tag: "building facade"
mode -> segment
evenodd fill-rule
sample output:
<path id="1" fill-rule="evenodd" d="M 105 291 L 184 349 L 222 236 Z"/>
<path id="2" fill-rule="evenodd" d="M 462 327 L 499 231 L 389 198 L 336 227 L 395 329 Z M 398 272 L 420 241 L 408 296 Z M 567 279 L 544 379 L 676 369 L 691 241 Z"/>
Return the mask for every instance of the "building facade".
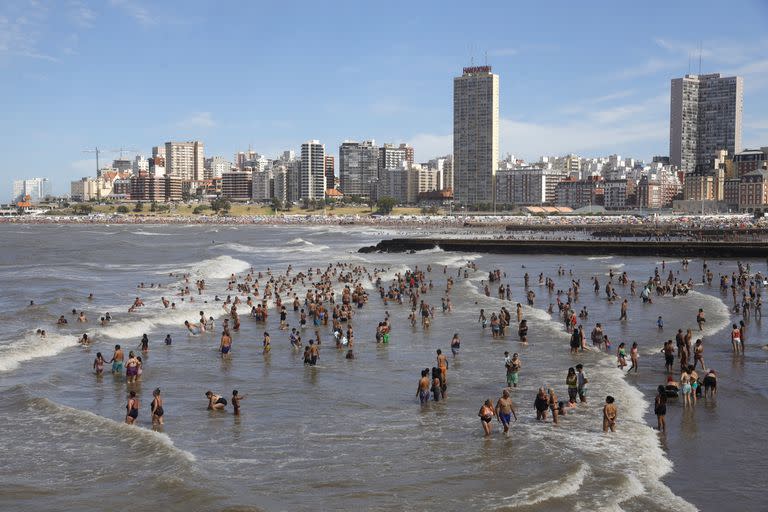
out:
<path id="1" fill-rule="evenodd" d="M 222 174 L 222 196 L 234 201 L 247 201 L 251 199 L 252 195 L 252 182 L 253 176 L 251 171 L 230 171 Z"/>
<path id="2" fill-rule="evenodd" d="M 739 177 L 750 172 L 761 169 L 766 161 L 768 163 L 768 147 L 762 147 L 757 150 L 751 150 L 747 149 L 733 155 L 733 164 L 735 172 L 735 177 Z"/>
<path id="3" fill-rule="evenodd" d="M 499 76 L 492 73 L 491 66 L 465 67 L 461 77 L 454 77 L 454 125 L 453 148 L 453 184 L 457 201 L 465 205 L 473 205 L 495 202 L 495 180 L 499 154 L 498 138 L 499 128 Z"/>
<path id="4" fill-rule="evenodd" d="M 141 176 L 131 176 L 129 183 L 129 198 L 134 201 L 151 202 L 161 202 L 180 201 L 182 198 L 182 179 L 177 177 L 167 176 L 156 176 L 143 175 Z"/>
<path id="5" fill-rule="evenodd" d="M 301 149 L 301 159 L 300 163 L 298 200 L 324 200 L 326 187 L 325 166 L 325 146 L 317 140 L 311 140 L 302 144 Z"/>
<path id="6" fill-rule="evenodd" d="M 326 155 L 325 160 L 325 165 L 326 187 L 328 189 L 335 188 L 336 184 L 335 175 L 335 160 L 334 156 L 330 155 Z"/>
<path id="7" fill-rule="evenodd" d="M 47 197 L 52 195 L 51 184 L 49 178 L 33 178 L 29 179 L 14 180 L 13 185 L 13 202 L 25 200 L 26 197 L 29 196 L 29 202 L 33 204 L 41 202 Z"/>
<path id="8" fill-rule="evenodd" d="M 374 140 L 360 142 L 346 141 L 342 143 L 339 149 L 339 168 L 340 190 L 347 196 L 369 196 L 373 180 L 378 177 L 379 167 L 379 149 L 375 144 Z"/>
<path id="9" fill-rule="evenodd" d="M 743 102 L 743 81 L 741 77 L 723 77 L 719 74 L 690 75 L 671 80 L 670 123 L 670 163 L 685 172 L 695 171 L 697 165 L 708 164 L 717 150 L 727 150 L 729 155 L 734 155 L 741 150 L 741 141 Z"/>
<path id="10" fill-rule="evenodd" d="M 739 200 L 738 207 L 740 212 L 756 214 L 764 214 L 768 212 L 768 169 L 758 169 L 741 176 L 739 187 Z"/>
<path id="11" fill-rule="evenodd" d="M 166 174 L 171 176 L 180 178 L 185 181 L 199 181 L 205 179 L 204 164 L 204 146 L 202 142 L 196 141 L 188 142 L 165 142 L 165 152 Z"/>

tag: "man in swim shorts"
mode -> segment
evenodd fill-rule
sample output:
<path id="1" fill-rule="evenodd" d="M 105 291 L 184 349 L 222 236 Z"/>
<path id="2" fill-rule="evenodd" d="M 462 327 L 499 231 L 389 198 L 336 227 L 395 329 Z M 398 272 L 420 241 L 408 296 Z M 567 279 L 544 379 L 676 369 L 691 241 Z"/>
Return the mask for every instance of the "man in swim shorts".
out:
<path id="1" fill-rule="evenodd" d="M 115 347 L 112 359 L 109 361 L 112 365 L 112 374 L 118 373 L 122 373 L 124 357 L 124 355 L 120 345 L 118 343 Z"/>
<path id="2" fill-rule="evenodd" d="M 509 391 L 505 388 L 502 393 L 502 397 L 498 399 L 495 410 L 498 420 L 502 423 L 504 434 L 507 435 L 509 431 L 509 427 L 512 416 L 517 421 L 516 411 L 510 397 Z"/>
<path id="3" fill-rule="evenodd" d="M 418 384 L 416 396 L 418 397 L 422 406 L 426 405 L 429 401 L 430 397 L 430 385 L 429 370 L 425 369 L 421 371 L 421 377 Z"/>

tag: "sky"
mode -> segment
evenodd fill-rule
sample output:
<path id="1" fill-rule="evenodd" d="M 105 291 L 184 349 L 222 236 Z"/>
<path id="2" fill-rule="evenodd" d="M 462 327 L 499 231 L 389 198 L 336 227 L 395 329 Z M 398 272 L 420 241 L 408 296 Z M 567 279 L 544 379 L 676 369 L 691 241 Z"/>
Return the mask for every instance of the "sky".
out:
<path id="1" fill-rule="evenodd" d="M 250 147 L 271 158 L 310 139 L 319 139 L 333 155 L 342 141 L 374 139 L 378 142 L 408 142 L 414 146 L 417 162 L 452 152 L 452 80 L 466 65 L 487 63 L 500 75 L 500 151 L 533 162 L 543 155 L 575 153 L 588 157 L 615 153 L 640 159 L 669 154 L 669 79 L 698 72 L 701 47 L 701 72 L 744 76 L 743 147 L 768 146 L 768 0 L 609 2 L 605 1 L 493 2 L 429 1 L 351 2 L 245 1 L 241 2 L 120 0 L 3 0 L 0 4 L 0 201 L 10 200 L 12 179 L 41 176 L 51 178 L 55 193 L 68 193 L 70 180 L 96 173 L 94 155 L 82 151 L 99 146 L 105 163 L 118 156 L 121 146 L 150 156 L 152 146 L 172 140 L 203 140 L 206 155 L 231 156 Z"/>

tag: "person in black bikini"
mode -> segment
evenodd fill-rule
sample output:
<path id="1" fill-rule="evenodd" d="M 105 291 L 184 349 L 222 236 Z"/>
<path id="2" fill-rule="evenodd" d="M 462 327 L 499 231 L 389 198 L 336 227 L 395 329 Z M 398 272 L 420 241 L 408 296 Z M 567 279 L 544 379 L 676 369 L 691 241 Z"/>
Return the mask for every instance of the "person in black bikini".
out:
<path id="1" fill-rule="evenodd" d="M 209 399 L 208 406 L 208 410 L 222 410 L 226 407 L 227 403 L 226 399 L 220 396 L 215 394 L 210 390 L 205 393 L 205 396 Z"/>
<path id="2" fill-rule="evenodd" d="M 150 407 L 152 415 L 152 422 L 153 426 L 158 425 L 163 425 L 164 421 L 163 420 L 164 411 L 163 406 L 163 400 L 160 394 L 161 392 L 159 388 L 156 388 L 153 392 L 153 399 Z"/>
<path id="3" fill-rule="evenodd" d="M 660 432 L 666 432 L 665 416 L 666 412 L 667 394 L 665 386 L 659 384 L 654 404 L 654 412 L 657 417 L 657 427 Z"/>
<path id="4" fill-rule="evenodd" d="M 125 423 L 131 425 L 135 422 L 138 416 L 139 401 L 136 397 L 136 391 L 130 391 L 128 401 L 126 407 L 126 414 Z"/>

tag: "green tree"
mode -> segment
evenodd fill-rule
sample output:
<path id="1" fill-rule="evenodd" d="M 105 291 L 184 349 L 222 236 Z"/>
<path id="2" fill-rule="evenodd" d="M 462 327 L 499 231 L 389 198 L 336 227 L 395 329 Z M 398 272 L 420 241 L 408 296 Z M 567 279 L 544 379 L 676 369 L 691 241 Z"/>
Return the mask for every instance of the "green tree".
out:
<path id="1" fill-rule="evenodd" d="M 88 215 L 92 213 L 93 211 L 93 206 L 89 204 L 81 203 L 83 204 L 78 204 L 73 207 L 73 211 L 75 214 L 84 215 Z"/>
<path id="2" fill-rule="evenodd" d="M 274 212 L 277 212 L 283 209 L 283 205 L 281 201 L 277 198 L 273 198 L 272 202 L 271 207 Z"/>
<path id="3" fill-rule="evenodd" d="M 209 206 L 207 205 L 199 205 L 195 207 L 193 211 L 193 214 L 201 214 L 205 212 L 205 211 L 209 209 Z"/>
<path id="4" fill-rule="evenodd" d="M 157 203 L 156 201 L 152 201 L 150 205 L 150 212 L 156 212 L 157 210 Z"/>
<path id="5" fill-rule="evenodd" d="M 144 204 L 140 201 L 137 201 L 137 202 L 134 207 L 133 211 L 138 213 L 139 212 L 143 212 L 144 208 Z"/>
<path id="6" fill-rule="evenodd" d="M 231 203 L 227 198 L 223 197 L 219 197 L 211 201 L 210 206 L 213 211 L 218 212 L 222 211 L 226 214 L 231 208 Z"/>
<path id="7" fill-rule="evenodd" d="M 376 204 L 377 206 L 377 210 L 379 213 L 387 215 L 390 214 L 397 203 L 396 199 L 388 196 L 386 196 L 379 199 Z"/>
<path id="8" fill-rule="evenodd" d="M 124 205 L 120 205 L 117 209 L 117 213 L 124 214 L 125 214 L 129 213 L 129 209 L 128 207 Z"/>

